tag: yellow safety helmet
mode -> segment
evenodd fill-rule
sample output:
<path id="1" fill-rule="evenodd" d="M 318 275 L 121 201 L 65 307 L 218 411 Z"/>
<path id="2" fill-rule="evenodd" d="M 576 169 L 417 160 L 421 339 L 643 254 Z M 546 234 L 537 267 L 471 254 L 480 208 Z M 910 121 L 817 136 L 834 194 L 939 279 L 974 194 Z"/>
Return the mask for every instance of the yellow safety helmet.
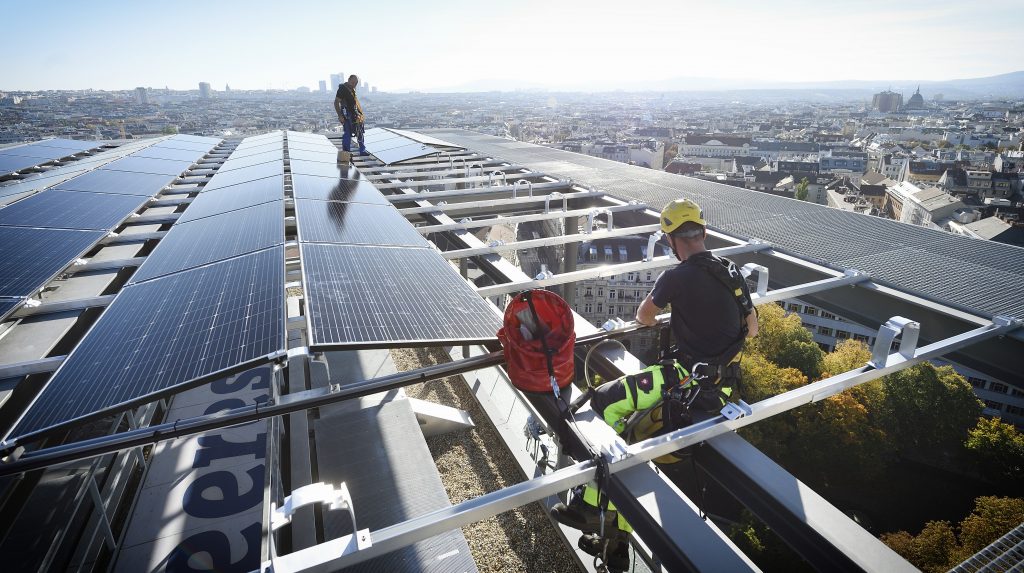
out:
<path id="1" fill-rule="evenodd" d="M 661 213 L 660 220 L 660 226 L 662 231 L 666 234 L 671 234 L 686 222 L 693 222 L 706 227 L 706 222 L 703 217 L 703 213 L 700 207 L 694 202 L 688 199 L 679 199 L 671 202 L 665 206 Z"/>

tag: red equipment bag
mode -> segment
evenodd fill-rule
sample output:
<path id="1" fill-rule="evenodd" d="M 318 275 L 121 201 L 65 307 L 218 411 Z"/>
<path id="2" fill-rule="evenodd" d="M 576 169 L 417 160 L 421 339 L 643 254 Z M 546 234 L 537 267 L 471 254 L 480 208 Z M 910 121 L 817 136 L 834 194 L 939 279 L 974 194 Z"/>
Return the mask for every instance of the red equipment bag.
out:
<path id="1" fill-rule="evenodd" d="M 505 309 L 503 327 L 496 333 L 502 345 L 509 376 L 513 385 L 522 391 L 540 393 L 555 392 L 568 386 L 575 377 L 573 352 L 575 340 L 573 315 L 569 306 L 562 298 L 551 292 L 538 289 L 518 293 Z"/>

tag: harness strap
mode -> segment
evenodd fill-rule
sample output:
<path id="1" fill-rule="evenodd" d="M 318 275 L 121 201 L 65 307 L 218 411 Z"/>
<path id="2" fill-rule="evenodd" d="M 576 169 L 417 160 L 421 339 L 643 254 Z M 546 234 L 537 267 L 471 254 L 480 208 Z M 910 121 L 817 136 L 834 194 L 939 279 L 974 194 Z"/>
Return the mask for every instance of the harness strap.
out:
<path id="1" fill-rule="evenodd" d="M 554 350 L 549 348 L 546 342 L 546 336 L 541 330 L 538 334 L 542 347 L 545 356 L 547 368 L 551 383 L 552 389 L 556 399 L 560 398 L 560 394 L 553 366 L 553 356 Z M 536 310 L 531 295 L 533 291 L 525 291 L 522 296 L 527 302 L 537 327 L 542 330 L 543 325 Z"/>

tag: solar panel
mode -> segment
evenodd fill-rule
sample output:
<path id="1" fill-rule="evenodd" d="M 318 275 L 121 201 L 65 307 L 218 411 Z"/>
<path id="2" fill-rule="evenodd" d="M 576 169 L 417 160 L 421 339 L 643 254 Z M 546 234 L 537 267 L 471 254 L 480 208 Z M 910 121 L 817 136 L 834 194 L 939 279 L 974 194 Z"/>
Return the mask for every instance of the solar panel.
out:
<path id="1" fill-rule="evenodd" d="M 392 164 L 437 153 L 438 149 L 419 143 L 412 143 L 407 145 L 379 152 L 371 152 L 376 158 L 386 164 Z"/>
<path id="2" fill-rule="evenodd" d="M 220 138 L 194 135 L 188 134 L 177 134 L 168 139 L 171 141 L 183 141 L 206 144 L 211 148 L 222 141 Z"/>
<path id="3" fill-rule="evenodd" d="M 30 228 L 18 227 L 0 227 L 0 296 L 27 296 L 31 294 L 52 278 L 72 261 L 79 257 L 97 241 L 104 236 L 105 232 Z"/>
<path id="4" fill-rule="evenodd" d="M 284 243 L 284 204 L 283 199 L 188 222 L 175 224 L 133 276 L 130 283 L 138 283 L 161 276 L 264 249 Z"/>
<path id="5" fill-rule="evenodd" d="M 17 298 L 0 298 L 0 321 L 2 321 L 21 303 L 23 299 Z"/>
<path id="6" fill-rule="evenodd" d="M 193 162 L 201 158 L 206 153 L 196 150 L 190 150 L 176 149 L 158 146 L 152 146 L 136 152 L 132 154 L 132 157 L 151 158 L 169 160 L 177 160 Z"/>
<path id="7" fill-rule="evenodd" d="M 370 130 L 364 133 L 364 142 L 368 144 L 373 143 L 380 142 L 391 139 L 399 139 L 404 137 L 393 132 L 381 129 L 373 129 L 375 130 Z"/>
<path id="8" fill-rule="evenodd" d="M 285 348 L 284 248 L 280 246 L 124 288 L 31 404 L 10 435 L 19 436 L 80 418 L 151 400 L 200 381 L 267 362 L 272 354 Z"/>
<path id="9" fill-rule="evenodd" d="M 239 169 L 273 161 L 281 161 L 283 157 L 283 149 L 279 149 L 237 158 L 233 155 L 219 168 L 218 173 Z"/>
<path id="10" fill-rule="evenodd" d="M 241 147 L 235 149 L 230 155 L 230 159 L 236 159 L 269 152 L 275 151 L 282 155 L 284 150 L 283 142 L 277 141 L 243 148 Z"/>
<path id="11" fill-rule="evenodd" d="M 291 160 L 298 160 L 320 162 L 335 164 L 338 158 L 338 150 L 335 148 L 331 149 L 323 148 L 323 151 L 311 151 L 303 149 L 296 149 L 289 145 L 289 156 Z"/>
<path id="12" fill-rule="evenodd" d="M 288 146 L 289 151 L 296 150 L 315 152 L 322 153 L 337 152 L 338 148 L 328 141 L 320 143 L 301 141 L 295 142 L 293 141 L 289 141 Z"/>
<path id="13" fill-rule="evenodd" d="M 377 188 L 367 181 L 356 181 L 345 179 L 337 179 L 307 175 L 292 175 L 293 193 L 296 198 L 307 199 L 315 199 L 325 201 L 338 201 L 367 203 L 385 205 L 390 203 L 383 196 Z"/>
<path id="14" fill-rule="evenodd" d="M 161 148 L 194 151 L 204 153 L 209 152 L 214 145 L 210 145 L 203 143 L 199 143 L 183 141 L 168 140 L 156 144 L 151 147 L 156 148 Z"/>
<path id="15" fill-rule="evenodd" d="M 21 157 L 51 159 L 55 159 L 67 156 L 73 154 L 73 150 L 58 148 L 38 146 L 39 145 L 29 145 L 15 148 L 0 149 L 0 157 Z"/>
<path id="16" fill-rule="evenodd" d="M 12 204 L 0 210 L 0 225 L 13 226 L 91 230 L 110 230 L 148 200 L 144 197 L 133 195 L 122 195 L 69 191 L 47 190 Z"/>
<path id="17" fill-rule="evenodd" d="M 296 204 L 296 216 L 298 223 L 300 241 L 312 242 L 429 247 L 429 244 L 401 214 L 392 206 L 320 201 L 297 199 Z"/>
<path id="18" fill-rule="evenodd" d="M 290 161 L 291 171 L 294 174 L 311 175 L 337 179 L 353 177 L 354 168 L 349 165 L 338 165 L 335 163 L 328 163 L 293 159 Z"/>
<path id="19" fill-rule="evenodd" d="M 95 148 L 101 146 L 102 142 L 92 141 L 83 141 L 59 138 L 38 141 L 37 145 L 71 150 L 73 152 L 79 152 Z"/>
<path id="20" fill-rule="evenodd" d="M 178 220 L 179 224 L 283 198 L 284 192 L 284 175 L 279 175 L 247 182 L 231 186 L 219 188 L 209 193 L 201 193 L 192 201 Z"/>
<path id="21" fill-rule="evenodd" d="M 302 253 L 304 278 L 312 340 L 311 348 L 376 347 L 406 346 L 412 344 L 431 345 L 490 342 L 495 339 L 500 322 L 496 311 L 476 293 L 451 265 L 432 249 L 380 247 L 304 243 L 300 246 Z"/>
<path id="22" fill-rule="evenodd" d="M 100 169 L 111 170 L 177 176 L 186 170 L 194 163 L 194 159 L 186 160 L 180 160 L 160 159 L 130 156 L 111 162 Z"/>
<path id="23" fill-rule="evenodd" d="M 58 189 L 67 190 L 150 196 L 154 195 L 174 180 L 175 176 L 98 169 L 81 175 L 61 184 L 56 187 Z"/>
<path id="24" fill-rule="evenodd" d="M 277 175 L 283 175 L 284 171 L 283 159 L 275 161 L 224 172 L 217 172 L 206 185 L 203 189 L 203 192 L 209 192 L 212 190 Z"/>
<path id="25" fill-rule="evenodd" d="M 397 136 L 394 138 L 387 139 L 369 143 L 367 143 L 367 149 L 372 153 L 376 155 L 378 152 L 419 143 L 408 138 Z"/>
<path id="26" fill-rule="evenodd" d="M 38 165 L 42 163 L 46 163 L 48 160 L 40 158 L 24 157 L 5 155 L 0 155 L 0 173 L 8 173 L 17 171 Z"/>
<path id="27" fill-rule="evenodd" d="M 426 135 L 415 132 L 398 129 L 392 129 L 391 131 L 420 143 L 437 146 L 444 146 L 465 149 L 464 147 L 454 144 L 450 142 Z"/>

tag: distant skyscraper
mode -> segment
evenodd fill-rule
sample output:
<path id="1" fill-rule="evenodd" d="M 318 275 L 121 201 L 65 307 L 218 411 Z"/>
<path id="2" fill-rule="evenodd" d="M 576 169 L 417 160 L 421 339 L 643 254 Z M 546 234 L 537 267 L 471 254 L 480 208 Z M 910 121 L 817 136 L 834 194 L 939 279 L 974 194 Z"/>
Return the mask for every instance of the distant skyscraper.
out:
<path id="1" fill-rule="evenodd" d="M 207 82 L 200 82 L 199 85 L 200 99 L 211 99 L 211 85 Z"/>
<path id="2" fill-rule="evenodd" d="M 371 93 L 376 94 L 378 90 L 378 87 L 376 86 L 372 86 L 371 91 Z"/>
<path id="3" fill-rule="evenodd" d="M 135 90 L 135 99 L 137 104 L 148 104 L 148 93 L 146 87 L 137 87 Z"/>
<path id="4" fill-rule="evenodd" d="M 886 90 L 873 96 L 872 107 L 878 111 L 884 113 L 899 111 L 903 103 L 903 99 L 902 94 Z"/>
<path id="5" fill-rule="evenodd" d="M 365 92 L 369 91 L 369 86 L 368 81 L 364 81 L 362 84 L 362 90 Z"/>
<path id="6" fill-rule="evenodd" d="M 327 82 L 323 80 L 319 80 L 319 91 L 322 95 L 327 93 Z"/>
<path id="7" fill-rule="evenodd" d="M 225 91 L 226 93 L 231 91 L 230 85 L 229 84 L 225 84 Z"/>
<path id="8" fill-rule="evenodd" d="M 330 75 L 330 87 L 331 91 L 337 91 L 343 81 L 343 73 L 339 72 L 339 73 Z"/>

